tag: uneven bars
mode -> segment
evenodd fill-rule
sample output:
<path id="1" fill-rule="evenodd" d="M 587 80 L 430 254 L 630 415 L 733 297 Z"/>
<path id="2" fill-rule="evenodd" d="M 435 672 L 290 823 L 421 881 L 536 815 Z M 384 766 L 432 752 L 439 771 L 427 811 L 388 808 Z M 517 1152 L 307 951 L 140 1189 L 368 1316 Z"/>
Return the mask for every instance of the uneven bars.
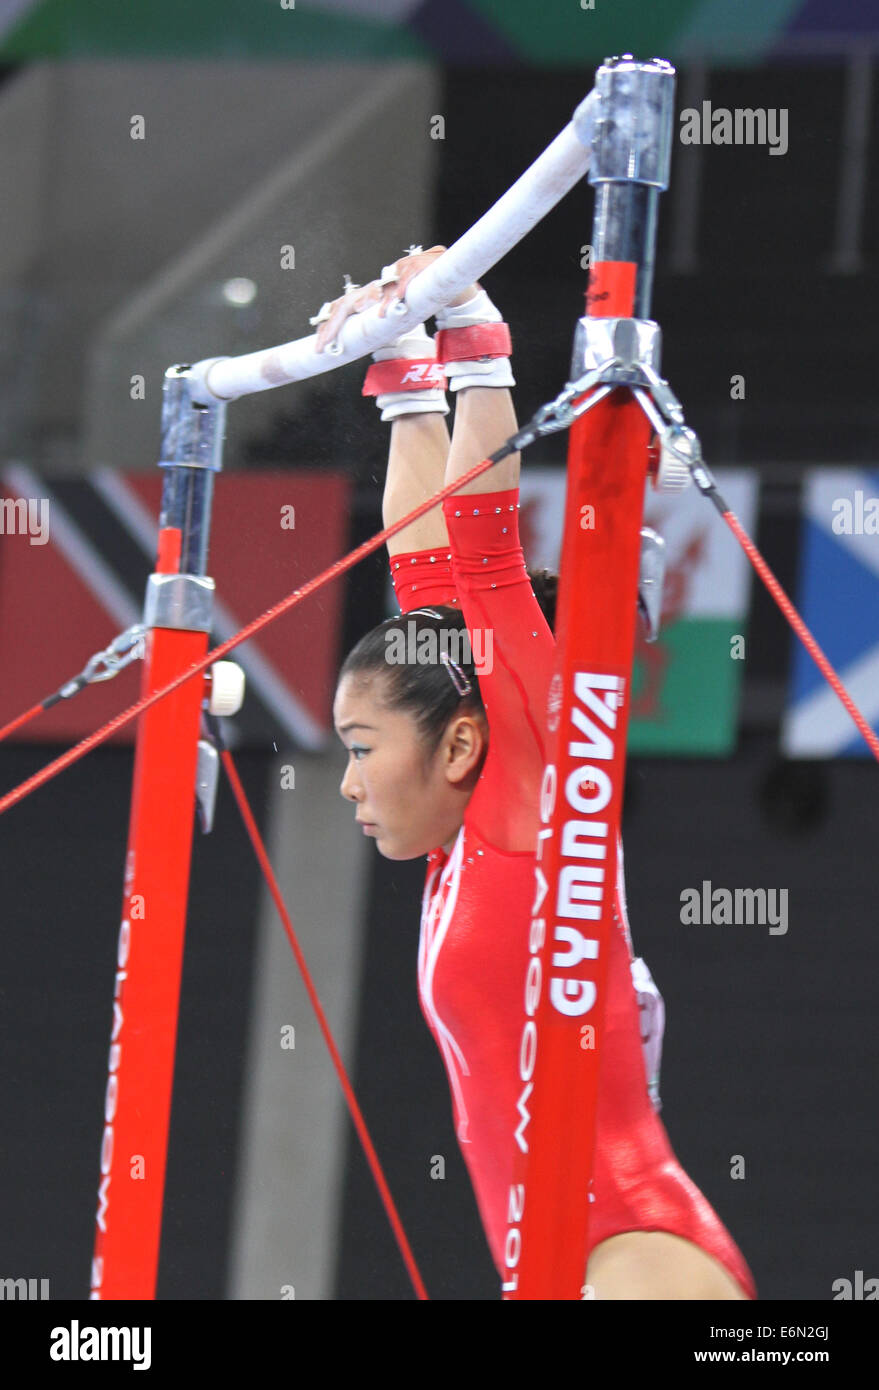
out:
<path id="1" fill-rule="evenodd" d="M 505 255 L 562 199 L 589 168 L 598 94 L 593 90 L 578 106 L 570 122 L 513 185 L 463 236 L 409 285 L 406 297 L 383 319 L 375 306 L 346 320 L 336 342 L 319 355 L 314 349 L 316 334 L 275 347 L 235 357 L 204 359 L 188 369 L 193 403 L 208 405 L 220 399 L 225 401 L 318 375 L 363 357 L 430 316 L 483 275 Z"/>

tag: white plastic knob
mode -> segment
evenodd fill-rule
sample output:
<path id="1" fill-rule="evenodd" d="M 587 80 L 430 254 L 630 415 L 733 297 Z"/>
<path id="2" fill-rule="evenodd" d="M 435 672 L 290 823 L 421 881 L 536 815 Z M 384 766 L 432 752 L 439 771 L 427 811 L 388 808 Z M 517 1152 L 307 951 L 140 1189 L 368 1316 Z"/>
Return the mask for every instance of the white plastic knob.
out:
<path id="1" fill-rule="evenodd" d="M 691 483 L 692 479 L 688 461 L 695 457 L 695 437 L 690 430 L 666 430 L 660 438 L 660 456 L 654 485 L 657 491 L 666 492 L 682 492 Z"/>
<path id="2" fill-rule="evenodd" d="M 211 666 L 211 691 L 208 707 L 211 714 L 217 716 L 231 716 L 239 711 L 243 703 L 245 687 L 245 672 L 236 662 L 220 660 Z"/>

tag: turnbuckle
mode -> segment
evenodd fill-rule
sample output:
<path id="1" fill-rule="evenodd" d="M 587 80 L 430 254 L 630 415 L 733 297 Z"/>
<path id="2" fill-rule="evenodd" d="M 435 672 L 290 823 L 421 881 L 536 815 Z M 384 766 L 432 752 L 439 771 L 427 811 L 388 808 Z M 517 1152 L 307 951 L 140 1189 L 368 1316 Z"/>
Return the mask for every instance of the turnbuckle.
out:
<path id="1" fill-rule="evenodd" d="M 146 627 L 141 624 L 136 624 L 117 636 L 107 647 L 92 656 L 81 673 L 58 692 L 62 697 L 75 693 L 85 684 L 102 682 L 114 677 L 133 661 L 143 659 L 145 651 L 145 641 Z"/>

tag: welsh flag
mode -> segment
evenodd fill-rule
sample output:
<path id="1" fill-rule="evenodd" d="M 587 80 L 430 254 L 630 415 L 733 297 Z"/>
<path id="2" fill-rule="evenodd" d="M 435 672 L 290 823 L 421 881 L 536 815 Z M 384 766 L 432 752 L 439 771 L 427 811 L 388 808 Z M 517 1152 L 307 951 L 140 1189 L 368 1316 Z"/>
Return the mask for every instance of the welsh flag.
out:
<path id="1" fill-rule="evenodd" d="M 734 750 L 741 683 L 747 656 L 747 618 L 752 570 L 737 542 L 706 499 L 692 486 L 682 494 L 660 494 L 647 484 L 644 523 L 658 532 L 666 542 L 666 570 L 659 638 L 648 644 L 638 624 L 628 744 L 630 753 L 695 756 L 726 756 Z M 520 525 L 528 567 L 558 568 L 565 485 L 564 469 L 548 469 L 522 479 L 520 490 Z M 750 535 L 754 528 L 758 490 L 756 473 L 747 469 L 713 469 L 719 489 Z"/>

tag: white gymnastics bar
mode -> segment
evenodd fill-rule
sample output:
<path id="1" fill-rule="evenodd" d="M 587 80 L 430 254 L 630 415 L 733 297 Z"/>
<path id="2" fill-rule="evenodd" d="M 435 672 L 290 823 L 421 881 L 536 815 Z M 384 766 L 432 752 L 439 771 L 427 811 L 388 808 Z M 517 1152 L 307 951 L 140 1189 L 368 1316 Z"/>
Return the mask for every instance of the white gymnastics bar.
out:
<path id="1" fill-rule="evenodd" d="M 337 341 L 320 354 L 315 351 L 315 335 L 241 356 L 205 359 L 189 367 L 188 376 L 192 402 L 206 406 L 318 375 L 367 355 L 433 314 L 487 272 L 549 212 L 587 171 L 591 157 L 597 93 L 592 91 L 577 108 L 571 121 L 504 195 L 463 236 L 410 284 L 405 298 L 383 319 L 376 306 L 346 319 Z"/>

